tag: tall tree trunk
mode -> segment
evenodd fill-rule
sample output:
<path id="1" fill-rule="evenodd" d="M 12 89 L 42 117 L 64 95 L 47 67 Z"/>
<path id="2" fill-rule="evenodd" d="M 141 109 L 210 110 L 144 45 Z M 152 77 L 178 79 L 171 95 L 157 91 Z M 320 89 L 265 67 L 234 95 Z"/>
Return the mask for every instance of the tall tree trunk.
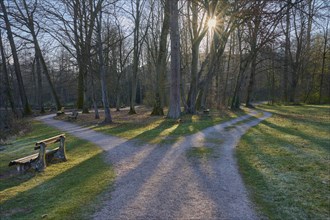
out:
<path id="1" fill-rule="evenodd" d="M 104 123 L 111 123 L 112 121 L 108 99 L 107 89 L 105 73 L 106 73 L 105 68 L 103 52 L 102 35 L 101 37 L 102 25 L 102 14 L 100 11 L 99 15 L 99 19 L 97 21 L 97 28 L 98 32 L 97 33 L 98 49 L 99 63 L 100 67 L 99 68 L 100 74 L 101 88 L 102 94 L 102 98 L 105 114 L 105 118 L 103 122 Z"/>
<path id="2" fill-rule="evenodd" d="M 138 69 L 139 61 L 139 57 L 140 49 L 139 45 L 140 33 L 140 12 L 141 14 L 139 7 L 140 9 L 140 0 L 136 0 L 136 10 L 135 19 L 134 38 L 134 43 L 133 60 L 132 81 L 132 88 L 130 100 L 130 107 L 129 114 L 136 114 L 135 107 L 136 98 L 137 82 Z"/>
<path id="3" fill-rule="evenodd" d="M 187 112 L 185 113 L 191 114 L 195 114 L 196 110 L 196 106 L 197 90 L 197 83 L 198 85 L 197 79 L 199 56 L 199 44 L 196 44 L 196 43 L 192 45 L 192 52 L 191 71 L 191 80 L 190 89 L 188 94 L 187 103 Z"/>
<path id="4" fill-rule="evenodd" d="M 231 109 L 234 110 L 238 109 L 240 108 L 241 100 L 240 95 L 241 97 L 241 89 L 243 81 L 243 75 L 248 65 L 249 61 L 249 57 L 243 57 L 242 46 L 242 38 L 241 31 L 240 27 L 238 27 L 237 32 L 238 43 L 239 51 L 239 71 L 237 76 L 235 85 L 234 92 L 231 103 Z"/>
<path id="5" fill-rule="evenodd" d="M 180 41 L 178 16 L 179 12 L 178 7 L 178 0 L 170 0 L 170 25 L 171 47 L 171 70 L 170 93 L 170 104 L 168 113 L 167 117 L 176 119 L 180 117 L 181 112 L 180 103 Z"/>
<path id="6" fill-rule="evenodd" d="M 17 116 L 17 114 L 13 97 L 12 90 L 10 84 L 8 71 L 7 66 L 7 61 L 5 55 L 3 46 L 2 41 L 2 37 L 1 28 L 0 30 L 0 47 L 2 62 L 2 70 L 4 74 L 5 84 L 5 92 L 11 108 L 12 112 Z"/>
<path id="7" fill-rule="evenodd" d="M 191 80 L 190 87 L 187 99 L 187 106 L 186 113 L 193 114 L 195 114 L 196 110 L 197 92 L 198 81 L 197 77 L 198 71 L 199 55 L 199 51 L 200 43 L 206 32 L 199 34 L 198 27 L 198 11 L 197 4 L 196 0 L 191 2 L 192 16 L 192 23 L 191 21 L 192 26 L 191 28 L 192 36 L 191 57 L 192 55 L 191 62 Z"/>
<path id="8" fill-rule="evenodd" d="M 246 107 L 248 107 L 250 108 L 254 106 L 251 103 L 252 95 L 254 86 L 256 71 L 257 58 L 256 54 L 254 54 L 252 55 L 251 68 L 250 77 L 248 86 L 247 90 Z"/>
<path id="9" fill-rule="evenodd" d="M 257 11 L 252 23 L 254 25 L 249 29 L 252 33 L 252 39 L 250 40 L 251 54 L 251 69 L 249 78 L 249 82 L 247 90 L 246 107 L 254 107 L 251 103 L 252 95 L 254 87 L 255 81 L 256 69 L 258 52 L 257 43 L 258 35 L 260 27 L 261 19 L 261 8 L 257 8 Z"/>
<path id="10" fill-rule="evenodd" d="M 288 90 L 289 68 L 290 64 L 289 60 L 290 52 L 290 16 L 291 0 L 287 0 L 286 18 L 286 22 L 285 41 L 285 55 L 284 60 L 283 79 L 283 96 L 284 102 L 287 102 L 288 100 Z"/>
<path id="11" fill-rule="evenodd" d="M 167 38 L 169 31 L 170 12 L 169 3 L 172 0 L 165 0 L 164 13 L 164 19 L 162 27 L 159 45 L 159 53 L 157 58 L 156 71 L 156 75 L 157 85 L 155 97 L 155 103 L 151 115 L 164 115 L 163 109 L 164 105 L 164 98 L 165 94 L 164 87 L 167 67 L 166 69 L 167 44 Z"/>
<path id="12" fill-rule="evenodd" d="M 26 92 L 24 86 L 19 62 L 16 48 L 11 29 L 11 26 L 8 17 L 7 11 L 4 2 L 4 0 L 0 0 L 0 4 L 2 9 L 3 17 L 6 27 L 8 38 L 10 45 L 12 53 L 14 64 L 15 73 L 17 78 L 19 90 L 19 92 L 23 107 L 23 111 L 25 115 L 28 115 L 32 113 L 26 94 Z"/>
<path id="13" fill-rule="evenodd" d="M 93 74 L 91 78 L 92 90 L 92 97 L 93 101 L 94 115 L 95 115 L 94 118 L 96 119 L 100 119 L 99 112 L 97 104 L 96 96 L 95 92 L 94 79 Z"/>
<path id="14" fill-rule="evenodd" d="M 226 106 L 228 106 L 226 99 L 227 99 L 227 91 L 229 76 L 231 60 L 233 51 L 233 48 L 235 44 L 235 38 L 234 33 L 233 33 L 230 39 L 229 50 L 227 65 L 226 71 L 225 82 L 222 100 L 222 103 Z"/>
<path id="15" fill-rule="evenodd" d="M 42 72 L 41 68 L 39 55 L 35 48 L 35 61 L 37 80 L 37 101 L 40 109 L 40 113 L 45 113 L 43 101 L 43 95 L 42 97 L 43 92 L 42 85 Z"/>
<path id="16" fill-rule="evenodd" d="M 324 77 L 326 56 L 327 54 L 327 48 L 328 38 L 329 22 L 330 20 L 328 19 L 324 35 L 324 44 L 322 58 L 322 65 L 320 81 L 319 90 L 319 97 L 318 104 L 321 104 L 322 100 L 322 92 Z"/>

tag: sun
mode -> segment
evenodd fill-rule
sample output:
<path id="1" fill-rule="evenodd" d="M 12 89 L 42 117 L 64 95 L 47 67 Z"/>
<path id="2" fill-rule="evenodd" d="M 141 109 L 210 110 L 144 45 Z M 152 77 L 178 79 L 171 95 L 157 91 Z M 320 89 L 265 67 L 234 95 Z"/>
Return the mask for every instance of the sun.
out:
<path id="1" fill-rule="evenodd" d="M 216 26 L 217 22 L 215 18 L 210 18 L 208 21 L 208 27 L 212 29 L 214 29 Z"/>

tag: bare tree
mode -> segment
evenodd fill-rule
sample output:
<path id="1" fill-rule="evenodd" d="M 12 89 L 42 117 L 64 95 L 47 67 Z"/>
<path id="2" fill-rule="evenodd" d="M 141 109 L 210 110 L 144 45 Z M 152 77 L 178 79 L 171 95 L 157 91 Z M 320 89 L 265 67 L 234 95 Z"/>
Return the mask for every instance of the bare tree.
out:
<path id="1" fill-rule="evenodd" d="M 10 22 L 8 16 L 7 10 L 3 0 L 0 0 L 1 9 L 2 9 L 3 16 L 2 16 L 5 22 L 8 37 L 8 41 L 9 40 L 13 58 L 15 72 L 18 83 L 19 88 L 19 92 L 23 107 L 24 114 L 27 115 L 31 114 L 32 112 L 27 98 L 26 93 L 24 86 L 21 72 L 20 65 L 17 53 L 16 46 L 14 40 Z"/>
<path id="2" fill-rule="evenodd" d="M 325 70 L 325 63 L 328 51 L 327 52 L 329 33 L 329 24 L 330 20 L 328 17 L 326 26 L 323 31 L 324 33 L 323 37 L 324 39 L 323 51 L 322 56 L 322 67 L 320 80 L 319 91 L 319 97 L 318 104 L 321 104 L 323 95 L 322 92 L 324 82 Z"/>
<path id="3" fill-rule="evenodd" d="M 17 114 L 13 97 L 12 90 L 10 84 L 9 76 L 7 66 L 7 62 L 6 58 L 2 41 L 3 41 L 2 38 L 1 28 L 0 31 L 0 47 L 2 62 L 2 70 L 4 75 L 5 83 L 4 81 L 5 88 L 4 90 L 6 94 L 8 100 L 12 111 L 16 116 Z"/>
<path id="4" fill-rule="evenodd" d="M 171 69 L 170 92 L 170 102 L 169 109 L 167 117 L 176 119 L 180 117 L 181 112 L 180 103 L 180 39 L 179 30 L 178 17 L 179 13 L 178 4 L 178 0 L 170 0 L 170 25 L 171 47 Z"/>
<path id="5" fill-rule="evenodd" d="M 165 0 L 164 9 L 164 18 L 162 26 L 161 33 L 159 41 L 159 49 L 156 63 L 155 67 L 156 71 L 156 85 L 155 102 L 151 115 L 164 115 L 163 109 L 164 105 L 165 93 L 164 89 L 165 91 L 164 85 L 165 87 L 166 72 L 167 68 L 166 68 L 167 46 L 167 38 L 169 33 L 170 13 L 170 0 Z"/>
<path id="6" fill-rule="evenodd" d="M 103 51 L 103 45 L 101 33 L 102 29 L 102 10 L 99 14 L 97 21 L 97 36 L 98 48 L 99 68 L 100 78 L 101 86 L 102 100 L 104 108 L 105 114 L 105 118 L 103 122 L 104 123 L 111 123 L 112 121 L 109 104 L 108 100 L 107 87 L 106 80 L 105 76 L 106 72 L 104 60 Z"/>
<path id="7" fill-rule="evenodd" d="M 60 110 L 62 106 L 60 102 L 59 98 L 55 90 L 55 88 L 52 82 L 48 68 L 40 47 L 38 38 L 37 37 L 39 30 L 36 30 L 35 24 L 37 24 L 35 20 L 35 13 L 37 9 L 38 4 L 37 0 L 32 1 L 27 4 L 26 0 L 14 0 L 18 13 L 15 19 L 23 25 L 27 27 L 32 37 L 32 41 L 34 45 L 36 57 L 35 56 L 36 62 L 36 68 L 38 79 L 38 92 L 39 96 L 38 99 L 40 107 L 40 111 L 43 113 L 44 112 L 42 98 L 42 93 L 41 70 L 41 66 L 48 82 L 52 95 L 56 104 L 57 110 Z"/>

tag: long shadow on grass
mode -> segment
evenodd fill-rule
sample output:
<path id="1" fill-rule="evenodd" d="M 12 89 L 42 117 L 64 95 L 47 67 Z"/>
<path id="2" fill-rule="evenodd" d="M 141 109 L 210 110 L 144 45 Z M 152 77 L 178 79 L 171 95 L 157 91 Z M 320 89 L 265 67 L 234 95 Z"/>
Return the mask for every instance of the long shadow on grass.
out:
<path id="1" fill-rule="evenodd" d="M 283 195 L 283 194 L 273 193 L 277 191 L 273 188 L 273 184 L 269 178 L 274 178 L 278 173 L 274 167 L 272 171 L 268 168 L 266 172 L 265 169 L 267 167 L 259 167 L 262 165 L 258 163 L 258 167 L 251 161 L 255 161 L 251 157 L 247 156 L 244 151 L 238 150 L 237 156 L 240 170 L 244 178 L 246 185 L 250 187 L 252 194 L 253 201 L 257 203 L 261 209 L 262 213 L 269 217 L 273 217 L 274 219 L 278 219 L 278 216 L 283 216 L 283 214 L 278 215 L 282 211 L 276 209 L 275 203 L 280 203 L 283 201 L 283 197 L 286 198 L 293 203 L 293 201 L 289 198 L 287 198 L 287 194 Z M 264 157 L 267 155 L 263 155 L 261 160 L 260 153 L 255 147 L 251 147 L 252 152 L 250 153 L 253 157 L 257 156 L 259 161 L 263 164 L 274 164 L 274 162 L 271 162 L 270 159 L 274 159 L 274 155 L 266 158 Z M 246 135 L 245 140 L 248 146 L 259 146 L 260 144 L 252 138 Z M 264 173 L 260 172 L 263 170 L 269 177 L 267 178 Z M 277 141 L 275 137 L 273 141 Z M 291 216 L 286 216 L 289 218 Z"/>
<path id="2" fill-rule="evenodd" d="M 268 121 L 266 121 L 262 123 L 271 128 L 279 131 L 283 133 L 288 134 L 295 136 L 301 137 L 301 138 L 312 142 L 317 145 L 321 148 L 327 151 L 330 151 L 330 148 L 328 147 L 329 141 L 329 139 L 325 138 L 314 137 L 309 134 L 305 133 L 305 132 L 288 127 L 282 127 L 272 123 Z"/>
<path id="3" fill-rule="evenodd" d="M 289 218 L 308 219 L 324 219 L 325 212 L 328 208 L 326 197 L 322 195 L 327 191 L 326 186 L 319 177 L 319 171 L 326 173 L 327 168 L 326 163 L 320 161 L 308 152 L 308 148 L 298 149 L 296 147 L 294 152 L 289 145 L 296 145 L 288 140 L 274 136 L 270 136 L 271 132 L 267 132 L 261 127 L 255 128 L 257 134 L 260 133 L 267 143 L 273 143 L 271 149 L 267 149 L 269 146 L 262 144 L 264 140 L 255 141 L 256 136 L 251 136 L 247 135 L 244 139 L 245 144 L 250 148 L 243 148 L 238 151 L 238 160 L 240 163 L 240 168 L 246 182 L 252 189 L 254 199 L 269 217 L 275 219 L 285 219 Z M 311 206 L 316 201 L 320 201 L 316 209 Z M 266 121 L 261 123 L 269 126 L 269 122 Z M 278 126 L 271 125 L 273 129 L 278 128 Z M 284 132 L 280 128 L 279 132 Z M 306 159 L 305 155 L 308 155 Z"/>
<path id="4" fill-rule="evenodd" d="M 94 200 L 96 196 L 112 183 L 112 178 L 104 182 L 104 187 L 95 187 L 94 185 L 99 183 L 104 177 L 104 173 L 109 171 L 109 167 L 100 165 L 97 161 L 100 161 L 100 155 L 96 155 L 56 176 L 41 183 L 33 188 L 23 192 L 18 193 L 16 196 L 5 201 L 1 205 L 1 211 L 0 213 L 1 219 L 40 219 L 42 215 L 47 214 L 49 218 L 55 218 L 59 214 L 73 220 L 75 217 L 79 217 L 80 209 L 84 207 Z M 90 172 L 86 172 L 93 165 L 95 169 Z M 86 196 L 85 192 L 89 192 L 90 197 Z M 51 170 L 47 168 L 45 172 L 49 172 Z"/>

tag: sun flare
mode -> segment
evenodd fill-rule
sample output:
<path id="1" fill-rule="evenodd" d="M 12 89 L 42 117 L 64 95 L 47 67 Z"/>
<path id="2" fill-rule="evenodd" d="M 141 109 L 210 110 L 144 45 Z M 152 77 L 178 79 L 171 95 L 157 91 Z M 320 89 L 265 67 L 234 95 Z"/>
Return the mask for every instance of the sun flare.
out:
<path id="1" fill-rule="evenodd" d="M 213 29 L 214 28 L 216 27 L 217 22 L 215 18 L 210 18 L 208 21 L 208 27 Z"/>

